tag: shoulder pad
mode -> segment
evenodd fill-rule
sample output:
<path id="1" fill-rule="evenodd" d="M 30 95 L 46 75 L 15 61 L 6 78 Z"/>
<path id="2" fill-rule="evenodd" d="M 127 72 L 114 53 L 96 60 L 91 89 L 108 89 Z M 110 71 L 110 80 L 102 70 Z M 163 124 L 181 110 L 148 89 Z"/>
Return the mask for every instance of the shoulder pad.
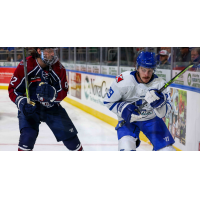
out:
<path id="1" fill-rule="evenodd" d="M 65 69 L 65 67 L 59 62 L 60 69 Z"/>
<path id="2" fill-rule="evenodd" d="M 57 61 L 56 63 L 51 66 L 55 68 L 65 69 L 63 65 L 62 65 L 60 61 Z"/>

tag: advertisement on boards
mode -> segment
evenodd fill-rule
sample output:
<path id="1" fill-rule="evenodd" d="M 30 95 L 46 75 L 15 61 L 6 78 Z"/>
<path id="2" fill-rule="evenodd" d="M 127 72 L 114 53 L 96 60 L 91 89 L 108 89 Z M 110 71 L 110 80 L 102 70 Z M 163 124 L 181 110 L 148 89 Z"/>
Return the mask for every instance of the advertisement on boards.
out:
<path id="1" fill-rule="evenodd" d="M 87 65 L 85 64 L 76 64 L 75 66 L 75 70 L 80 71 L 88 72 L 87 71 Z"/>
<path id="2" fill-rule="evenodd" d="M 99 74 L 100 72 L 100 65 L 87 65 L 87 72 L 94 73 L 95 73 Z"/>
<path id="3" fill-rule="evenodd" d="M 177 79 L 174 83 L 184 85 L 193 87 L 200 88 L 200 72 L 197 72 L 187 71 Z M 173 76 L 177 75 L 180 71 L 181 70 L 173 70 Z"/>
<path id="4" fill-rule="evenodd" d="M 81 99 L 81 73 L 79 73 L 71 72 L 70 74 L 69 83 L 70 95 L 79 99 Z"/>
<path id="5" fill-rule="evenodd" d="M 118 67 L 112 66 L 101 66 L 101 71 L 102 69 L 101 73 L 104 74 L 117 76 L 118 74 Z"/>
<path id="6" fill-rule="evenodd" d="M 107 92 L 110 88 L 110 86 L 115 79 L 106 77 L 92 75 L 86 74 L 82 74 L 82 102 L 86 105 L 100 112 L 108 115 L 116 119 L 117 119 L 116 115 L 111 112 L 107 107 L 105 107 L 103 102 L 104 100 L 104 98 L 107 94 Z"/>
<path id="7" fill-rule="evenodd" d="M 16 68 L 8 68 L 0 67 L 0 83 L 9 84 L 14 72 Z"/>
<path id="8" fill-rule="evenodd" d="M 171 70 L 165 69 L 156 69 L 156 70 L 155 74 L 159 77 L 168 82 L 169 81 L 171 80 Z"/>
<path id="9" fill-rule="evenodd" d="M 69 86 L 69 71 L 66 70 L 66 77 L 68 85 Z M 69 94 L 69 89 L 68 87 L 68 91 L 67 94 Z"/>
<path id="10" fill-rule="evenodd" d="M 178 142 L 180 144 L 185 146 L 186 144 L 186 134 L 187 136 L 186 130 L 187 112 L 187 91 L 177 89 L 173 88 L 170 88 L 171 101 L 172 109 L 170 113 L 163 118 L 163 119 L 171 134 L 175 141 L 175 146 Z"/>
<path id="11" fill-rule="evenodd" d="M 18 66 L 19 62 L 0 62 L 0 66 L 4 66 L 5 68 L 9 66 L 10 67 L 11 66 L 16 67 L 14 66 Z"/>
<path id="12" fill-rule="evenodd" d="M 127 71 L 135 71 L 135 67 L 125 67 L 121 66 L 120 69 L 120 74 Z"/>

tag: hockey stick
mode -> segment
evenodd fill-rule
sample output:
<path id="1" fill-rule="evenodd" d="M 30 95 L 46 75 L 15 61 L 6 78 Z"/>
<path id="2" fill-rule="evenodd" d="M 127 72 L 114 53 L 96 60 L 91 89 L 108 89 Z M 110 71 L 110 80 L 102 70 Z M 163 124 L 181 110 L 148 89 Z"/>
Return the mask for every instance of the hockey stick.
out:
<path id="1" fill-rule="evenodd" d="M 23 58 L 24 68 L 25 82 L 26 95 L 27 99 L 27 103 L 33 105 L 34 107 L 35 103 L 31 101 L 30 100 L 30 95 L 29 91 L 28 78 L 27 72 L 26 59 L 26 48 L 25 47 L 21 48 L 23 49 Z"/>
<path id="2" fill-rule="evenodd" d="M 173 78 L 161 88 L 158 92 L 159 93 L 163 92 L 166 88 L 170 86 L 174 81 L 180 77 L 180 75 L 181 75 L 186 72 L 186 71 L 192 67 L 193 67 L 194 64 L 192 62 L 189 66 L 184 69 Z M 139 107 L 140 108 L 134 111 L 139 112 L 137 113 L 141 114 L 140 110 L 145 107 L 145 106 L 149 103 L 145 100 L 143 104 Z M 125 120 L 123 121 L 119 124 L 119 127 L 121 127 L 126 123 Z"/>

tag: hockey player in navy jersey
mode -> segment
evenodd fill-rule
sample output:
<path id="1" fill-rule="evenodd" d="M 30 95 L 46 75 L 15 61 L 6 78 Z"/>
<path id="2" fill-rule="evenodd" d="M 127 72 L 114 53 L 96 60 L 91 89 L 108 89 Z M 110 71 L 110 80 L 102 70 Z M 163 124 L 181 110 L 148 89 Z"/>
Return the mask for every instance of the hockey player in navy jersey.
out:
<path id="1" fill-rule="evenodd" d="M 38 47 L 32 49 L 31 56 L 27 58 L 27 70 L 29 86 L 30 99 L 33 105 L 27 103 L 27 99 L 25 93 L 25 86 L 24 65 L 23 61 L 17 66 L 9 85 L 9 94 L 10 98 L 16 105 L 18 109 L 20 136 L 18 148 L 18 151 L 32 151 L 34 147 L 39 131 L 39 126 L 41 122 L 45 122 L 49 127 L 55 136 L 58 142 L 62 141 L 67 148 L 72 151 L 82 151 L 83 149 L 78 137 L 77 136 L 77 131 L 67 113 L 60 103 L 67 95 L 68 87 L 66 76 L 66 71 L 58 59 L 57 52 L 57 48 L 51 47 Z"/>
<path id="2" fill-rule="evenodd" d="M 116 77 L 116 80 L 112 83 L 107 95 L 104 100 L 104 104 L 108 107 L 110 111 L 114 112 L 117 116 L 119 122 L 116 128 L 118 136 L 118 147 L 119 151 L 135 151 L 140 143 L 139 134 L 141 130 L 153 145 L 153 150 L 156 151 L 160 150 L 163 151 L 173 151 L 175 150 L 173 146 L 174 140 L 162 119 L 171 109 L 171 102 L 169 93 L 169 89 L 164 90 L 162 93 L 158 93 L 158 90 L 164 87 L 165 81 L 154 74 L 156 69 L 156 65 L 155 54 L 151 52 L 141 52 L 137 58 L 137 62 L 136 71 L 131 72 L 127 71 Z M 141 109 L 140 107 L 145 100 L 148 102 L 147 106 Z M 120 126 L 124 119 L 126 123 L 122 126 Z M 136 111 L 139 109 L 140 112 Z"/>

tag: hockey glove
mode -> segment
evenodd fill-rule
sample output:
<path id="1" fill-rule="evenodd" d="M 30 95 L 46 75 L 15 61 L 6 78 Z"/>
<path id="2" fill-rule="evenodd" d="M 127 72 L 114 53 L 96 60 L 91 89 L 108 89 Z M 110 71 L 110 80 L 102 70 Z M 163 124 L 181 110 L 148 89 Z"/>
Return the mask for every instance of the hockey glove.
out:
<path id="1" fill-rule="evenodd" d="M 20 111 L 24 114 L 25 117 L 30 118 L 35 118 L 37 121 L 38 116 L 37 118 L 36 110 L 36 106 L 34 106 L 30 104 L 27 103 L 27 98 L 25 97 L 20 96 L 16 99 L 15 103 Z"/>
<path id="2" fill-rule="evenodd" d="M 152 90 L 149 90 L 146 95 L 145 98 L 145 99 L 151 106 L 152 107 L 155 109 L 155 108 L 162 107 L 163 104 L 164 106 L 165 99 L 166 101 L 164 94 L 162 93 L 158 93 L 158 90 L 156 89 Z"/>
<path id="3" fill-rule="evenodd" d="M 137 106 L 130 104 L 129 104 L 123 109 L 122 113 L 121 117 L 122 115 L 122 117 L 126 122 L 126 124 L 129 124 L 133 122 L 139 120 L 137 119 L 141 119 L 141 115 L 136 111 L 138 108 Z"/>
<path id="4" fill-rule="evenodd" d="M 42 82 L 41 82 L 37 88 L 36 91 L 37 96 L 39 101 L 42 102 L 46 102 L 53 103 L 57 97 L 57 93 L 56 89 L 52 86 L 46 83 Z"/>

